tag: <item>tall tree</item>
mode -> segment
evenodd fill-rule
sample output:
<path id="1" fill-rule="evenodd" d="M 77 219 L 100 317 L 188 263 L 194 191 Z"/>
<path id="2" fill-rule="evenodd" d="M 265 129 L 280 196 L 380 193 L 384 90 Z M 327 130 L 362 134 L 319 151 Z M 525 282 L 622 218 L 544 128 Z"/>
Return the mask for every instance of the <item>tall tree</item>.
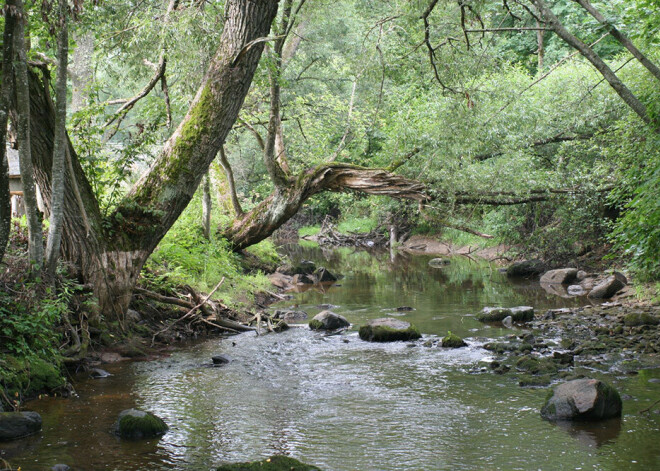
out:
<path id="1" fill-rule="evenodd" d="M 7 0 L 7 6 L 15 8 L 17 19 L 14 36 L 15 62 L 15 82 L 17 109 L 17 136 L 20 167 L 29 238 L 29 257 L 32 271 L 36 273 L 42 269 L 44 256 L 43 240 L 42 217 L 38 207 L 31 152 L 30 86 L 28 76 L 27 54 L 25 42 L 25 25 L 27 18 L 22 0 Z"/>
<path id="2" fill-rule="evenodd" d="M 6 152 L 6 143 L 9 108 L 11 102 L 12 86 L 12 78 L 13 72 L 12 68 L 13 56 L 13 37 L 15 26 L 15 10 L 6 7 L 4 16 L 5 26 L 3 37 L 2 83 L 0 99 L 0 263 L 2 262 L 9 238 L 11 223 L 11 205 L 9 185 L 8 163 Z"/>
<path id="3" fill-rule="evenodd" d="M 64 199 L 64 177 L 66 165 L 67 140 L 66 129 L 67 100 L 68 52 L 69 43 L 68 36 L 68 7 L 67 0 L 58 0 L 58 15 L 59 29 L 57 37 L 57 56 L 58 66 L 56 88 L 56 106 L 55 131 L 53 153 L 52 183 L 50 215 L 50 224 L 48 234 L 45 257 L 46 269 L 51 276 L 55 274 L 60 251 L 64 213 L 63 209 Z"/>

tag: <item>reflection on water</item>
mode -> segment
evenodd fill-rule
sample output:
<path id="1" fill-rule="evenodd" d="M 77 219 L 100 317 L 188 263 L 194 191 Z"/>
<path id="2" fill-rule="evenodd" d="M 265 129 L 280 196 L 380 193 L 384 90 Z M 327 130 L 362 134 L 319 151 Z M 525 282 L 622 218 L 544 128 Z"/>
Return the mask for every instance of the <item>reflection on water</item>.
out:
<path id="1" fill-rule="evenodd" d="M 441 269 L 430 269 L 427 257 L 401 257 L 392 262 L 387 254 L 341 251 L 301 251 L 293 256 L 314 260 L 345 277 L 334 286 L 308 289 L 280 307 L 295 304 L 312 314 L 321 310 L 320 303 L 331 303 L 355 325 L 368 319 L 396 313 L 417 324 L 425 334 L 444 335 L 447 329 L 469 338 L 470 347 L 456 350 L 422 347 L 423 342 L 384 344 L 362 343 L 354 330 L 344 335 L 327 337 L 304 328 L 295 328 L 283 333 L 257 336 L 253 333 L 201 342 L 157 361 L 106 366 L 114 376 L 99 380 L 77 377 L 78 398 L 38 400 L 29 405 L 44 415 L 44 433 L 10 445 L 11 463 L 26 470 L 46 470 L 55 463 L 67 463 L 77 470 L 175 470 L 208 469 L 225 462 L 240 461 L 284 453 L 329 470 L 594 469 L 660 469 L 660 420 L 656 414 L 645 418 L 637 414 L 657 393 L 660 385 L 634 379 L 608 378 L 635 399 L 624 403 L 624 419 L 591 427 L 555 425 L 540 419 L 539 409 L 546 393 L 543 389 L 520 389 L 513 379 L 482 371 L 490 353 L 478 347 L 489 338 L 507 335 L 513 331 L 483 326 L 471 316 L 486 304 L 531 304 L 540 309 L 581 302 L 552 297 L 531 283 L 510 284 L 495 268 L 460 257 Z M 119 410 L 137 406 L 161 415 L 172 429 L 160 439 L 142 442 L 122 442 L 109 432 Z M 226 354 L 234 360 L 221 369 L 208 367 L 214 354 Z M 397 306 L 415 307 L 412 312 L 395 312 Z"/>
<path id="2" fill-rule="evenodd" d="M 585 446 L 594 447 L 600 447 L 606 444 L 614 442 L 621 432 L 622 425 L 620 417 L 594 423 L 582 422 L 570 422 L 560 421 L 556 423 L 559 428 L 563 429 Z"/>

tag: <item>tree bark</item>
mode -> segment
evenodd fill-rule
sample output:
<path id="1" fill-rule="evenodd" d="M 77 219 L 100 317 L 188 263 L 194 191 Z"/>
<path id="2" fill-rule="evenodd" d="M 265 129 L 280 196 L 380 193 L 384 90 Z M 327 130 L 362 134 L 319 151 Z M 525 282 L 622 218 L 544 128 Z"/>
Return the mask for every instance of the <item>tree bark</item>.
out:
<path id="1" fill-rule="evenodd" d="M 2 85 L 0 99 L 0 263 L 2 262 L 9 238 L 11 226 L 11 199 L 9 187 L 8 163 L 6 152 L 6 143 L 9 109 L 11 101 L 13 72 L 12 68 L 13 56 L 13 38 L 15 26 L 15 18 L 11 9 L 7 8 L 5 12 L 5 26 L 3 38 Z"/>
<path id="2" fill-rule="evenodd" d="M 605 26 L 610 28 L 609 33 L 618 41 L 650 72 L 660 81 L 660 69 L 652 62 L 640 51 L 636 47 L 629 38 L 622 33 L 615 27 L 609 23 L 605 17 L 595 8 L 590 3 L 588 0 L 576 0 L 579 4 L 593 16 L 597 21 Z"/>
<path id="3" fill-rule="evenodd" d="M 138 181 L 113 214 L 102 219 L 98 203 L 69 142 L 68 147 L 69 166 L 65 182 L 64 225 L 63 252 L 66 258 L 77 265 L 82 279 L 93 286 L 102 312 L 107 320 L 122 320 L 141 269 L 145 261 L 187 205 L 234 123 L 250 85 L 263 49 L 263 42 L 277 11 L 277 0 L 229 0 L 226 5 L 227 17 L 218 50 L 185 117 L 149 170 Z M 31 72 L 30 88 L 35 94 L 30 102 L 33 118 L 31 122 L 33 158 L 35 162 L 35 174 L 48 209 L 51 203 L 51 180 L 54 127 L 54 112 L 47 85 L 36 73 Z"/>
<path id="4" fill-rule="evenodd" d="M 23 188 L 29 239 L 29 257 L 32 272 L 37 273 L 43 268 L 43 235 L 41 214 L 38 208 L 31 152 L 30 125 L 30 99 L 24 23 L 27 19 L 22 0 L 7 0 L 7 6 L 15 6 L 18 17 L 15 28 L 14 42 L 15 56 L 15 84 L 18 116 L 17 123 L 17 136 L 21 177 Z"/>
<path id="5" fill-rule="evenodd" d="M 633 111 L 647 124 L 652 126 L 656 132 L 660 132 L 660 123 L 650 117 L 645 106 L 621 81 L 611 69 L 591 48 L 569 32 L 554 14 L 543 0 L 533 0 L 538 8 L 540 13 L 544 16 L 555 33 L 568 44 L 574 48 L 592 64 L 603 76 L 614 90 Z"/>
<path id="6" fill-rule="evenodd" d="M 63 220 L 64 186 L 67 144 L 66 127 L 66 118 L 68 51 L 68 7 L 67 0 L 59 0 L 59 12 L 60 28 L 57 39 L 58 72 L 56 84 L 56 110 L 52 176 L 52 198 L 50 212 L 50 222 L 47 241 L 45 258 L 46 270 L 52 277 L 55 273 L 60 252 Z"/>
<path id="7" fill-rule="evenodd" d="M 210 189 L 210 176 L 208 171 L 203 180 L 203 187 L 202 210 L 202 229 L 204 238 L 208 240 L 210 239 L 211 215 L 211 211 L 212 207 Z"/>
<path id="8" fill-rule="evenodd" d="M 233 171 L 227 158 L 224 150 L 224 146 L 221 146 L 219 153 L 220 163 L 224 171 L 227 181 L 228 188 L 234 213 L 237 218 L 240 218 L 244 213 L 237 195 Z"/>
<path id="9" fill-rule="evenodd" d="M 297 213 L 301 206 L 309 197 L 324 191 L 344 191 L 351 190 L 365 193 L 426 202 L 430 198 L 424 193 L 425 187 L 420 183 L 391 173 L 382 169 L 370 169 L 342 163 L 333 163 L 321 165 L 302 173 L 296 180 L 295 184 L 283 189 L 277 189 L 265 200 L 252 210 L 236 220 L 223 234 L 233 245 L 234 250 L 238 251 L 265 239 Z"/>

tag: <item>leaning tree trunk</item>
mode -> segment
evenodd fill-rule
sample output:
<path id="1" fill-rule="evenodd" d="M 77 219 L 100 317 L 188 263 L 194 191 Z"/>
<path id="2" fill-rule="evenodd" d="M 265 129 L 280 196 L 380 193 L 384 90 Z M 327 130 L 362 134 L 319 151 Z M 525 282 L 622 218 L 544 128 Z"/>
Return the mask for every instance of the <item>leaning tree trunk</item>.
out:
<path id="1" fill-rule="evenodd" d="M 324 191 L 354 191 L 424 202 L 429 200 L 423 184 L 391 173 L 382 169 L 373 169 L 340 163 L 331 163 L 322 165 L 303 172 L 293 185 L 278 189 L 255 208 L 235 221 L 222 235 L 232 243 L 234 250 L 238 251 L 264 240 L 296 214 L 302 205 L 309 197 Z"/>
<path id="2" fill-rule="evenodd" d="M 11 199 L 9 187 L 8 162 L 6 152 L 6 141 L 9 109 L 11 101 L 12 87 L 11 89 L 13 70 L 12 71 L 13 51 L 13 37 L 15 25 L 15 19 L 12 10 L 7 8 L 5 12 L 5 27 L 3 39 L 2 84 L 0 98 L 0 263 L 2 262 L 9 238 L 11 226 Z"/>
<path id="3" fill-rule="evenodd" d="M 145 261 L 190 201 L 201 180 L 235 122 L 260 58 L 264 42 L 277 11 L 277 0 L 231 0 L 226 3 L 226 20 L 218 50 L 185 117 L 156 160 L 120 204 L 114 213 L 102 220 L 96 199 L 76 157 L 75 152 L 69 142 L 65 188 L 63 253 L 67 259 L 76 263 L 85 282 L 92 285 L 102 312 L 108 320 L 117 319 L 121 321 L 130 301 L 134 286 Z M 32 98 L 32 144 L 35 173 L 47 206 L 51 203 L 51 177 L 54 128 L 54 111 L 46 82 L 33 73 L 29 85 L 38 94 Z"/>

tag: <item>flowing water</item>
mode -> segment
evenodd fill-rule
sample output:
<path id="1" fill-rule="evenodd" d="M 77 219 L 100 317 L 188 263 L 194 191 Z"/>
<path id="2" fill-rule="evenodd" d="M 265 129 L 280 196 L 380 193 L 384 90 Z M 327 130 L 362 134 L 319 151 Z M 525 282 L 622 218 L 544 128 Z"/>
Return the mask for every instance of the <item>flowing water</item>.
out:
<path id="1" fill-rule="evenodd" d="M 660 469 L 660 414 L 642 415 L 637 413 L 660 395 L 660 383 L 647 380 L 660 374 L 656 369 L 628 377 L 606 376 L 621 392 L 633 396 L 625 401 L 623 418 L 594 425 L 557 425 L 542 420 L 538 414 L 547 390 L 520 388 L 513 377 L 494 375 L 487 367 L 489 352 L 479 347 L 489 339 L 510 335 L 513 331 L 479 324 L 472 315 L 487 305 L 533 305 L 539 310 L 584 304 L 584 299 L 564 299 L 546 294 L 536 283 L 512 283 L 490 265 L 459 256 L 443 268 L 430 268 L 427 256 L 399 257 L 343 249 L 330 251 L 288 247 L 291 257 L 311 260 L 345 276 L 335 285 L 311 288 L 274 307 L 296 306 L 314 316 L 325 303 L 357 325 L 371 318 L 393 316 L 415 323 L 427 337 L 444 336 L 448 330 L 467 338 L 470 347 L 456 350 L 423 347 L 423 342 L 376 344 L 361 341 L 354 330 L 342 335 L 326 336 L 298 327 L 283 333 L 257 336 L 253 333 L 193 343 L 157 361 L 104 365 L 114 376 L 95 380 L 81 376 L 74 378 L 78 396 L 69 399 L 47 398 L 28 404 L 44 417 L 43 433 L 23 440 L 0 444 L 1 457 L 25 471 L 50 469 L 55 463 L 66 463 L 76 470 L 208 470 L 222 463 L 258 459 L 275 454 L 286 454 L 328 470 L 547 470 L 562 469 L 643 470 Z M 170 431 L 159 439 L 136 442 L 119 441 L 110 431 L 119 411 L 133 407 L 153 411 L 170 425 Z M 227 366 L 216 368 L 209 366 L 211 354 L 226 353 L 234 360 Z M 415 311 L 397 312 L 399 306 L 412 306 Z"/>

